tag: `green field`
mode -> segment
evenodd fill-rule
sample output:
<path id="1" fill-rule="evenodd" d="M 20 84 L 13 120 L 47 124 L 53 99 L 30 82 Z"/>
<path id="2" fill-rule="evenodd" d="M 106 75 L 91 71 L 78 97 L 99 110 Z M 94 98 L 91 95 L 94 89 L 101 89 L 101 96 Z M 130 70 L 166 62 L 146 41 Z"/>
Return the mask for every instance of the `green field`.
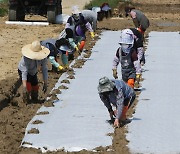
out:
<path id="1" fill-rule="evenodd" d="M 0 16 L 2 16 L 7 15 L 8 11 L 8 0 L 0 0 Z"/>
<path id="2" fill-rule="evenodd" d="M 118 6 L 118 3 L 121 2 L 125 2 L 129 3 L 132 1 L 130 0 L 92 0 L 90 3 L 85 5 L 85 8 L 88 9 L 94 7 L 99 7 L 104 3 L 108 3 L 111 8 L 113 9 Z"/>

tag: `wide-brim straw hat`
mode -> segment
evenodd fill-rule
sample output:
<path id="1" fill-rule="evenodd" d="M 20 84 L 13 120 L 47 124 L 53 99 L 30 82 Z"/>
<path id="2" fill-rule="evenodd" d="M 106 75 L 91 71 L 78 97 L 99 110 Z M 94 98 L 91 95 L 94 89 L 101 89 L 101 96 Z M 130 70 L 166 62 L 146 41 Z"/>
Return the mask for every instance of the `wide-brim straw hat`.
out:
<path id="1" fill-rule="evenodd" d="M 115 83 L 106 77 L 103 77 L 99 79 L 98 92 L 101 93 L 112 91 L 113 91 L 114 87 L 115 87 Z"/>
<path id="2" fill-rule="evenodd" d="M 43 46 L 41 46 L 40 41 L 33 41 L 32 44 L 28 44 L 23 47 L 22 50 L 22 54 L 26 57 L 33 60 L 41 60 L 45 58 L 49 55 L 50 51 L 49 49 Z"/>

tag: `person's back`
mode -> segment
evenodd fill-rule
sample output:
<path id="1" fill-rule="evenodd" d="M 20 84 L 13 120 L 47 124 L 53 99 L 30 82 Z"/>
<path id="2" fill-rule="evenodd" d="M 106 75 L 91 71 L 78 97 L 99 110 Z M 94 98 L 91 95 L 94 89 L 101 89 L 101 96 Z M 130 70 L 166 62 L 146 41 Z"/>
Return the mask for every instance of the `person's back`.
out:
<path id="1" fill-rule="evenodd" d="M 137 50 L 137 52 L 138 60 L 134 62 L 134 65 L 136 69 L 136 80 L 138 84 L 139 82 L 142 71 L 141 73 L 142 70 L 141 69 L 141 62 L 144 63 L 145 63 L 145 58 L 144 54 L 145 54 L 143 46 L 143 36 L 140 31 L 135 28 L 130 28 L 130 29 L 133 33 L 135 37 L 135 41 L 134 46 Z"/>
<path id="2" fill-rule="evenodd" d="M 115 79 L 118 78 L 117 73 L 117 67 L 121 62 L 121 67 L 122 77 L 123 81 L 127 82 L 129 86 L 133 87 L 134 89 L 134 83 L 136 75 L 136 71 L 133 62 L 137 60 L 137 53 L 136 49 L 133 48 L 134 42 L 134 36 L 133 32 L 129 29 L 125 29 L 121 31 L 120 40 L 119 42 L 120 46 L 117 50 L 113 62 L 113 75 Z"/>
<path id="3" fill-rule="evenodd" d="M 130 87 L 123 81 L 122 80 L 118 80 L 108 79 L 107 77 L 103 77 L 99 79 L 98 92 L 101 100 L 104 104 L 108 110 L 112 123 L 114 122 L 114 126 L 117 127 L 121 126 L 120 125 L 120 121 L 124 121 L 126 124 L 126 113 L 128 109 L 132 104 L 136 96 L 134 90 Z M 113 107 L 113 105 L 116 109 L 114 111 Z M 114 119 L 115 116 L 115 121 Z"/>
<path id="4" fill-rule="evenodd" d="M 115 82 L 115 85 L 119 92 L 121 89 L 123 93 L 125 99 L 130 97 L 131 96 L 135 95 L 134 90 L 129 86 L 122 80 L 113 79 L 112 81 Z"/>
<path id="5" fill-rule="evenodd" d="M 38 99 L 38 89 L 39 89 L 37 76 L 38 70 L 38 66 L 41 66 L 41 68 L 43 76 L 44 83 L 43 86 L 43 91 L 46 92 L 47 90 L 48 71 L 47 66 L 47 56 L 49 55 L 50 51 L 49 49 L 45 47 L 40 44 L 40 41 L 34 41 L 30 44 L 26 45 L 22 48 L 22 53 L 23 55 L 19 63 L 18 68 L 18 72 L 23 85 L 23 101 L 26 103 L 28 103 L 30 99 L 30 95 L 31 93 L 31 98 L 33 101 L 37 101 Z"/>
<path id="6" fill-rule="evenodd" d="M 91 10 L 82 10 L 82 15 L 83 15 L 85 20 L 89 22 L 92 26 L 93 30 L 95 31 L 97 27 L 97 13 Z"/>
<path id="7" fill-rule="evenodd" d="M 136 48 L 143 47 L 143 35 L 135 28 L 129 28 L 133 33 L 135 36 L 135 40 L 134 47 Z"/>
<path id="8" fill-rule="evenodd" d="M 149 19 L 144 15 L 145 14 L 140 11 L 141 10 L 132 9 L 130 13 L 132 16 L 132 18 L 134 18 L 132 14 L 133 14 L 134 11 L 136 15 L 135 15 L 139 23 L 139 26 L 143 26 L 142 27 L 144 31 L 149 27 Z"/>

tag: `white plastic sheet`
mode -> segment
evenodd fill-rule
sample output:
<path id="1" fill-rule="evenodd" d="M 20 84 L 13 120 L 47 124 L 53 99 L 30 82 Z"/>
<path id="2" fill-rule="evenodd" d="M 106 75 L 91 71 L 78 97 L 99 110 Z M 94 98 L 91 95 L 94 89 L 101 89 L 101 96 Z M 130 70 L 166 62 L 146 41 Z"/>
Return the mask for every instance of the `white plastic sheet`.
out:
<path id="1" fill-rule="evenodd" d="M 91 57 L 87 59 L 84 65 L 81 69 L 75 69 L 75 80 L 70 80 L 70 84 L 65 84 L 69 89 L 62 91 L 62 94 L 58 94 L 59 101 L 56 100 L 55 107 L 43 107 L 37 112 L 44 111 L 48 111 L 50 114 L 42 116 L 37 115 L 32 119 L 28 125 L 26 130 L 26 134 L 22 142 L 27 142 L 33 145 L 25 144 L 21 145 L 27 147 L 40 148 L 44 152 L 48 150 L 54 151 L 59 149 L 63 149 L 66 151 L 79 151 L 83 149 L 92 150 L 97 147 L 101 146 L 106 147 L 104 146 L 112 145 L 112 137 L 107 135 L 110 133 L 113 133 L 114 130 L 112 126 L 107 123 L 106 120 L 109 120 L 109 116 L 108 112 L 106 108 L 101 101 L 99 97 L 97 89 L 99 77 L 106 76 L 112 78 L 112 62 L 116 51 L 118 47 L 119 36 L 120 32 L 107 31 L 102 33 L 101 39 L 97 41 L 92 51 Z M 38 134 L 27 134 L 27 131 L 32 128 L 37 128 L 40 133 Z M 57 87 L 63 83 L 60 82 L 68 76 L 64 73 L 59 80 L 55 87 Z M 43 121 L 44 123 L 36 125 L 33 125 L 32 122 L 37 119 Z"/>
<path id="2" fill-rule="evenodd" d="M 179 87 L 180 80 L 179 76 L 180 72 L 180 59 L 179 61 L 180 53 L 180 34 L 177 32 L 151 32 L 149 36 L 149 42 L 147 48 L 146 55 L 147 55 L 145 67 L 144 66 L 145 71 L 143 74 L 144 81 L 142 83 L 142 91 L 139 97 L 139 101 L 136 110 L 133 121 L 128 125 L 128 130 L 127 139 L 130 141 L 128 146 L 130 149 L 131 153 L 141 153 L 170 154 L 180 153 L 180 114 L 179 110 L 180 106 Z"/>

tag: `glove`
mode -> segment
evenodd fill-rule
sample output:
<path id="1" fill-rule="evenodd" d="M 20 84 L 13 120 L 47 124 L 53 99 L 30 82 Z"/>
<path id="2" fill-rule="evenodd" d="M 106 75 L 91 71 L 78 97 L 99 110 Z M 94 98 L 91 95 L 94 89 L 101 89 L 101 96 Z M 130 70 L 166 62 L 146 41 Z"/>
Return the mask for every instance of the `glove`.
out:
<path id="1" fill-rule="evenodd" d="M 93 39 L 95 37 L 94 32 L 90 32 L 91 38 Z"/>
<path id="2" fill-rule="evenodd" d="M 47 83 L 44 83 L 42 91 L 45 93 L 46 93 L 47 89 Z"/>
<path id="3" fill-rule="evenodd" d="M 75 46 L 75 51 L 80 54 L 80 50 L 79 50 L 78 46 Z"/>
<path id="4" fill-rule="evenodd" d="M 23 101 L 24 103 L 28 103 L 29 99 L 29 94 L 26 87 L 23 87 Z"/>
<path id="5" fill-rule="evenodd" d="M 58 71 L 63 71 L 64 69 L 64 67 L 60 65 L 59 64 Z"/>
<path id="6" fill-rule="evenodd" d="M 141 74 L 139 73 L 137 74 L 136 75 L 136 80 L 138 84 L 139 84 L 141 76 Z"/>
<path id="7" fill-rule="evenodd" d="M 79 50 L 77 46 L 75 46 L 75 51 L 77 51 L 78 53 Z"/>
<path id="8" fill-rule="evenodd" d="M 113 69 L 113 76 L 116 80 L 118 78 L 117 73 L 117 69 Z"/>

